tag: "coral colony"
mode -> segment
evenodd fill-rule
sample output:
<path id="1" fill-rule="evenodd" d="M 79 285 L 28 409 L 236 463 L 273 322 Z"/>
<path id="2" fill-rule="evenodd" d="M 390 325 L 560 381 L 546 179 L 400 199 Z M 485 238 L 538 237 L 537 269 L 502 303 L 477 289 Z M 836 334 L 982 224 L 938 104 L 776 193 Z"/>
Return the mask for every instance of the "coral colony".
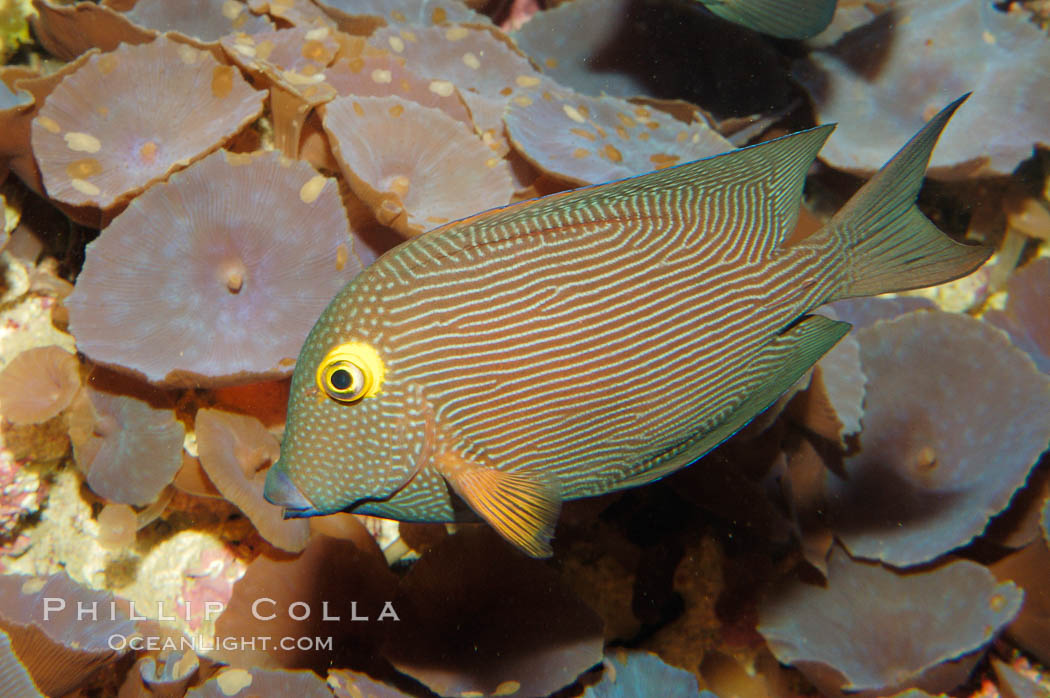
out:
<path id="1" fill-rule="evenodd" d="M 10 0 L 0 8 L 0 696 L 621 697 L 1047 695 L 1050 651 L 1050 312 L 1050 11 L 1042 0 L 793 0 L 788 15 L 746 13 L 755 3 L 493 0 Z M 460 521 L 447 525 L 344 513 L 284 520 L 265 483 L 280 455 L 295 359 L 316 320 L 335 295 L 394 247 L 427 231 L 496 207 L 673 167 L 835 121 L 839 126 L 797 183 L 804 200 L 788 245 L 807 239 L 939 109 L 970 91 L 934 151 L 918 207 L 948 237 L 995 252 L 976 273 L 936 288 L 840 301 L 814 311 L 854 328 L 774 404 L 702 460 L 655 483 L 563 504 L 547 559 L 527 558 L 452 498 Z M 408 419 L 366 438 L 397 446 Z M 447 435 L 430 434 L 430 446 L 449 447 Z M 440 311 L 441 297 L 417 312 Z"/>

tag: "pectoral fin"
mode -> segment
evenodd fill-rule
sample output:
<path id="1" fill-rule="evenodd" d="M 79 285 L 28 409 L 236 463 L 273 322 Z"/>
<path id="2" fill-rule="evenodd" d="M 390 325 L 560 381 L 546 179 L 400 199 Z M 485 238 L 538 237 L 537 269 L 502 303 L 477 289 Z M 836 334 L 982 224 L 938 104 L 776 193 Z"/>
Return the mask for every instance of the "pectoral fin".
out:
<path id="1" fill-rule="evenodd" d="M 550 543 L 559 514 L 561 499 L 557 488 L 549 482 L 530 473 L 506 472 L 476 463 L 453 452 L 445 451 L 434 458 L 439 470 L 456 493 L 483 519 L 507 540 L 532 557 L 549 557 L 553 552 Z"/>
<path id="2" fill-rule="evenodd" d="M 747 368 L 756 378 L 746 397 L 712 429 L 696 434 L 640 466 L 636 474 L 621 483 L 620 487 L 632 487 L 656 480 L 698 459 L 734 434 L 774 402 L 847 333 L 850 327 L 849 323 L 832 320 L 824 316 L 815 315 L 804 318 L 794 326 L 768 343 Z"/>

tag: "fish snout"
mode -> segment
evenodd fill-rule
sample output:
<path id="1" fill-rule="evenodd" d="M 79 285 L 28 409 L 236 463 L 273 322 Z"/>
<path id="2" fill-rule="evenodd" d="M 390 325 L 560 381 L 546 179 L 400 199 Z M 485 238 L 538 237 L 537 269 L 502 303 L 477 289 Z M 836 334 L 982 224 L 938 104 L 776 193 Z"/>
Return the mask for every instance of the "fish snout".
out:
<path id="1" fill-rule="evenodd" d="M 282 507 L 285 511 L 285 518 L 316 509 L 314 505 L 291 480 L 283 469 L 276 466 L 270 468 L 266 478 L 263 494 L 266 500 L 275 505 Z"/>

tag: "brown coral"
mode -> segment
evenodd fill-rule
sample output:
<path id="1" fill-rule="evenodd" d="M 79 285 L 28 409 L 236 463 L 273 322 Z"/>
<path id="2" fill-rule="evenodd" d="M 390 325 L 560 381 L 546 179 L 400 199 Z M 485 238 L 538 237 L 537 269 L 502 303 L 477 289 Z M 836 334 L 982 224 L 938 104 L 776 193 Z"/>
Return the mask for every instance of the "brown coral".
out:
<path id="1" fill-rule="evenodd" d="M 211 384 L 242 382 L 289 374 L 301 344 L 315 319 L 337 290 L 362 268 L 334 182 L 302 163 L 282 160 L 275 152 L 243 157 L 223 151 L 212 155 L 141 195 L 88 248 L 85 266 L 68 301 L 70 327 L 80 350 L 96 361 L 141 374 L 156 382 Z"/>
<path id="2" fill-rule="evenodd" d="M 390 603 L 396 579 L 382 558 L 360 551 L 353 543 L 316 535 L 299 557 L 278 559 L 262 556 L 253 561 L 242 579 L 236 583 L 232 598 L 216 622 L 217 635 L 235 638 L 260 636 L 332 637 L 333 652 L 320 653 L 300 648 L 285 647 L 265 649 L 259 646 L 222 651 L 219 657 L 234 666 L 299 667 L 325 668 L 372 665 L 371 657 L 388 624 L 404 625 L 396 620 L 402 609 Z"/>
<path id="3" fill-rule="evenodd" d="M 511 99 L 504 117 L 509 137 L 514 146 L 526 159 L 544 172 L 577 184 L 591 184 L 619 179 L 729 151 L 733 145 L 702 122 L 685 124 L 664 113 L 614 97 L 588 97 L 559 86 L 550 79 L 524 82 Z"/>
<path id="4" fill-rule="evenodd" d="M 295 552 L 304 549 L 309 533 L 309 526 L 306 520 L 283 520 L 279 509 L 266 502 L 262 494 L 266 467 L 275 462 L 279 453 L 279 444 L 257 418 L 206 408 L 198 411 L 195 420 L 195 429 L 201 466 L 222 495 L 247 515 L 263 537 L 273 545 L 284 550 Z"/>
<path id="5" fill-rule="evenodd" d="M 159 409 L 134 397 L 107 393 L 88 387 L 82 393 L 83 398 L 71 418 L 70 433 L 77 464 L 95 493 L 114 502 L 140 506 L 151 503 L 172 480 L 180 466 L 185 429 L 170 409 Z"/>
<path id="6" fill-rule="evenodd" d="M 63 572 L 44 578 L 16 574 L 0 575 L 0 628 L 10 636 L 12 648 L 29 671 L 36 685 L 47 695 L 64 695 L 74 689 L 98 668 L 118 658 L 125 650 L 112 649 L 112 638 L 126 638 L 132 634 L 135 626 L 118 607 L 111 607 L 113 594 L 88 589 L 77 584 Z M 78 614 L 78 605 L 87 613 L 95 612 L 97 620 L 86 622 Z"/>
<path id="7" fill-rule="evenodd" d="M 987 569 L 968 561 L 956 561 L 928 570 L 902 574 L 879 565 L 854 561 L 839 548 L 830 557 L 827 588 L 792 581 L 770 594 L 761 608 L 759 630 L 780 662 L 795 665 L 827 695 L 881 696 L 910 687 L 949 691 L 964 681 L 978 658 L 980 650 L 1019 612 L 1023 595 L 1015 584 L 997 583 Z"/>
<path id="8" fill-rule="evenodd" d="M 233 68 L 218 63 L 209 53 L 161 37 L 148 44 L 136 46 L 125 45 L 112 52 L 93 56 L 55 89 L 32 123 L 32 145 L 49 196 L 66 203 L 112 209 L 168 174 L 217 148 L 261 113 L 263 94 L 251 88 Z M 165 113 L 165 119 L 154 118 L 157 113 Z"/>
<path id="9" fill-rule="evenodd" d="M 479 695 L 546 695 L 571 683 L 578 675 L 602 659 L 602 620 L 561 582 L 555 573 L 537 560 L 528 559 L 505 545 L 488 528 L 468 527 L 436 545 L 415 564 L 401 583 L 397 606 L 402 619 L 385 645 L 384 654 L 398 670 L 412 676 L 440 695 L 461 695 L 475 692 Z"/>
<path id="10" fill-rule="evenodd" d="M 371 206 L 379 221 L 406 235 L 413 235 L 474 213 L 509 203 L 514 187 L 506 161 L 494 155 L 475 135 L 443 112 L 393 96 L 383 97 L 345 97 L 337 99 L 325 106 L 324 124 L 343 173 L 357 194 Z"/>
<path id="11" fill-rule="evenodd" d="M 27 424 L 43 422 L 57 415 L 68 407 L 81 386 L 79 363 L 74 355 L 58 346 L 51 345 L 29 349 L 10 360 L 0 373 L 0 415 L 14 424 Z"/>

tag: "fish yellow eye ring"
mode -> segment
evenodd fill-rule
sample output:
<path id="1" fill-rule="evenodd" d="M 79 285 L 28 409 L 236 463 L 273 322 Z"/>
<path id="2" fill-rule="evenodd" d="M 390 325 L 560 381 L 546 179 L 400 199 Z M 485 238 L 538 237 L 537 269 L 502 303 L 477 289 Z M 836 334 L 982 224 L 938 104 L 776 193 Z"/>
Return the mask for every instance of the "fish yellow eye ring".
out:
<path id="1" fill-rule="evenodd" d="M 338 402 L 349 403 L 378 394 L 385 372 L 383 362 L 374 348 L 363 342 L 353 341 L 336 346 L 330 351 L 319 364 L 316 375 L 317 384 L 321 391 Z"/>

